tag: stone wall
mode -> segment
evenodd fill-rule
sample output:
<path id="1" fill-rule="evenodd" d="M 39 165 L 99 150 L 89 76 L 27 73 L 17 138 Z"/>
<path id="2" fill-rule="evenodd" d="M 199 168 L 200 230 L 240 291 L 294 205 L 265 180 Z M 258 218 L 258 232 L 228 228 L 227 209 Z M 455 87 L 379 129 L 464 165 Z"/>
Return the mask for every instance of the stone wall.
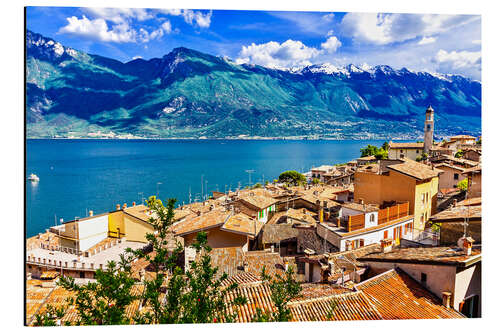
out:
<path id="1" fill-rule="evenodd" d="M 325 253 L 325 242 L 326 244 L 326 252 L 336 252 L 339 250 L 327 241 L 323 240 L 317 233 L 316 228 L 313 227 L 309 228 L 298 228 L 297 245 L 297 250 L 299 253 L 303 253 L 305 249 L 311 249 L 318 253 Z"/>

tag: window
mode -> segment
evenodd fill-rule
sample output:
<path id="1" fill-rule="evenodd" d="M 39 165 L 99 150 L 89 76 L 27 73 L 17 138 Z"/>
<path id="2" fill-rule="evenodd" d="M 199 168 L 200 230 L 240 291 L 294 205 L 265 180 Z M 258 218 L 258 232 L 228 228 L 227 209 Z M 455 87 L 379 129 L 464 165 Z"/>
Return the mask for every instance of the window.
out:
<path id="1" fill-rule="evenodd" d="M 80 273 L 80 278 L 85 278 L 85 274 L 82 270 Z"/>
<path id="2" fill-rule="evenodd" d="M 420 218 L 420 222 L 423 223 L 424 221 L 424 215 L 422 214 Z"/>
<path id="3" fill-rule="evenodd" d="M 431 129 L 431 125 L 429 123 L 427 126 L 427 130 L 430 130 Z"/>
<path id="4" fill-rule="evenodd" d="M 425 195 L 426 194 L 422 193 L 422 203 L 425 203 Z"/>
<path id="5" fill-rule="evenodd" d="M 421 277 L 420 279 L 421 283 L 425 285 L 427 281 L 427 274 L 425 273 L 421 273 Z"/>
<path id="6" fill-rule="evenodd" d="M 400 158 L 404 158 L 404 154 L 400 154 Z"/>
<path id="7" fill-rule="evenodd" d="M 400 153 L 403 153 L 403 150 L 400 150 Z"/>
<path id="8" fill-rule="evenodd" d="M 454 176 L 454 180 L 458 180 L 459 178 L 459 177 L 458 173 L 455 173 Z"/>
<path id="9" fill-rule="evenodd" d="M 387 239 L 388 237 L 388 230 L 385 230 L 384 233 L 384 239 Z"/>
<path id="10" fill-rule="evenodd" d="M 375 220 L 375 214 L 371 214 L 370 217 L 370 222 L 374 222 Z"/>
<path id="11" fill-rule="evenodd" d="M 417 155 L 419 152 L 419 150 L 416 150 Z"/>

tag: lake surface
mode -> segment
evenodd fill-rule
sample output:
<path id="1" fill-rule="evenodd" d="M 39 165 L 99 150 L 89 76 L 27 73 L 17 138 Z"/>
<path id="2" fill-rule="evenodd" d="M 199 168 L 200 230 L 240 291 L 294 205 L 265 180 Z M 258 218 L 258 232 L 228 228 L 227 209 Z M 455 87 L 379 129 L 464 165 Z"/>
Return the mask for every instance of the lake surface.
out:
<path id="1" fill-rule="evenodd" d="M 114 210 L 117 204 L 140 202 L 149 196 L 158 194 L 161 199 L 176 197 L 179 204 L 189 203 L 191 192 L 191 201 L 200 200 L 203 186 L 204 196 L 215 190 L 223 191 L 248 185 L 250 175 L 245 170 L 255 170 L 251 174 L 251 182 L 273 181 L 285 170 L 307 171 L 314 166 L 346 162 L 359 157 L 361 148 L 369 144 L 380 146 L 384 141 L 372 140 L 362 141 L 252 140 L 45 140 L 29 139 L 27 143 L 27 157 L 26 178 L 33 172 L 41 178 L 38 183 L 26 182 L 26 225 L 28 238 L 52 226 L 62 218 L 66 221 L 72 220 L 76 217 L 85 217 L 90 209 L 96 214 Z"/>

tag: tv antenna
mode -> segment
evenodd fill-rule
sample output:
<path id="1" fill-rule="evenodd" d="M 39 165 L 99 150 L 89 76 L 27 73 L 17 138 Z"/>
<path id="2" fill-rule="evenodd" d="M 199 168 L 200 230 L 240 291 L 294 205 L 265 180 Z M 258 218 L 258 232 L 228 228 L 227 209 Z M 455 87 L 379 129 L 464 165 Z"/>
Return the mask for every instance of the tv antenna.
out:
<path id="1" fill-rule="evenodd" d="M 250 187 L 252 183 L 251 182 L 251 174 L 255 172 L 255 170 L 245 170 L 246 174 L 247 172 L 249 177 L 249 181 L 248 183 L 249 187 Z"/>

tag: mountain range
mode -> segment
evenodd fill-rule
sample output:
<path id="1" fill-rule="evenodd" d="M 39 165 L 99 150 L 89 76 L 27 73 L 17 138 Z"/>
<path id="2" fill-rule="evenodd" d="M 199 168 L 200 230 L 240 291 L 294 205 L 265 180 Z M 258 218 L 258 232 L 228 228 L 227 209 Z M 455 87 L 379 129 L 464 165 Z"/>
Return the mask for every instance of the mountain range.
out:
<path id="1" fill-rule="evenodd" d="M 26 114 L 28 138 L 72 137 L 215 138 L 260 137 L 306 137 L 344 139 L 379 138 L 388 139 L 410 139 L 422 137 L 425 109 L 431 104 L 435 111 L 435 131 L 437 138 L 458 134 L 480 135 L 481 131 L 481 83 L 459 75 L 447 75 L 392 68 L 384 65 L 371 67 L 350 65 L 339 67 L 327 63 L 291 69 L 275 69 L 249 64 L 238 64 L 227 58 L 210 55 L 182 47 L 174 49 L 163 57 L 146 60 L 140 58 L 125 63 L 112 59 L 75 50 L 32 31 L 26 31 Z"/>

